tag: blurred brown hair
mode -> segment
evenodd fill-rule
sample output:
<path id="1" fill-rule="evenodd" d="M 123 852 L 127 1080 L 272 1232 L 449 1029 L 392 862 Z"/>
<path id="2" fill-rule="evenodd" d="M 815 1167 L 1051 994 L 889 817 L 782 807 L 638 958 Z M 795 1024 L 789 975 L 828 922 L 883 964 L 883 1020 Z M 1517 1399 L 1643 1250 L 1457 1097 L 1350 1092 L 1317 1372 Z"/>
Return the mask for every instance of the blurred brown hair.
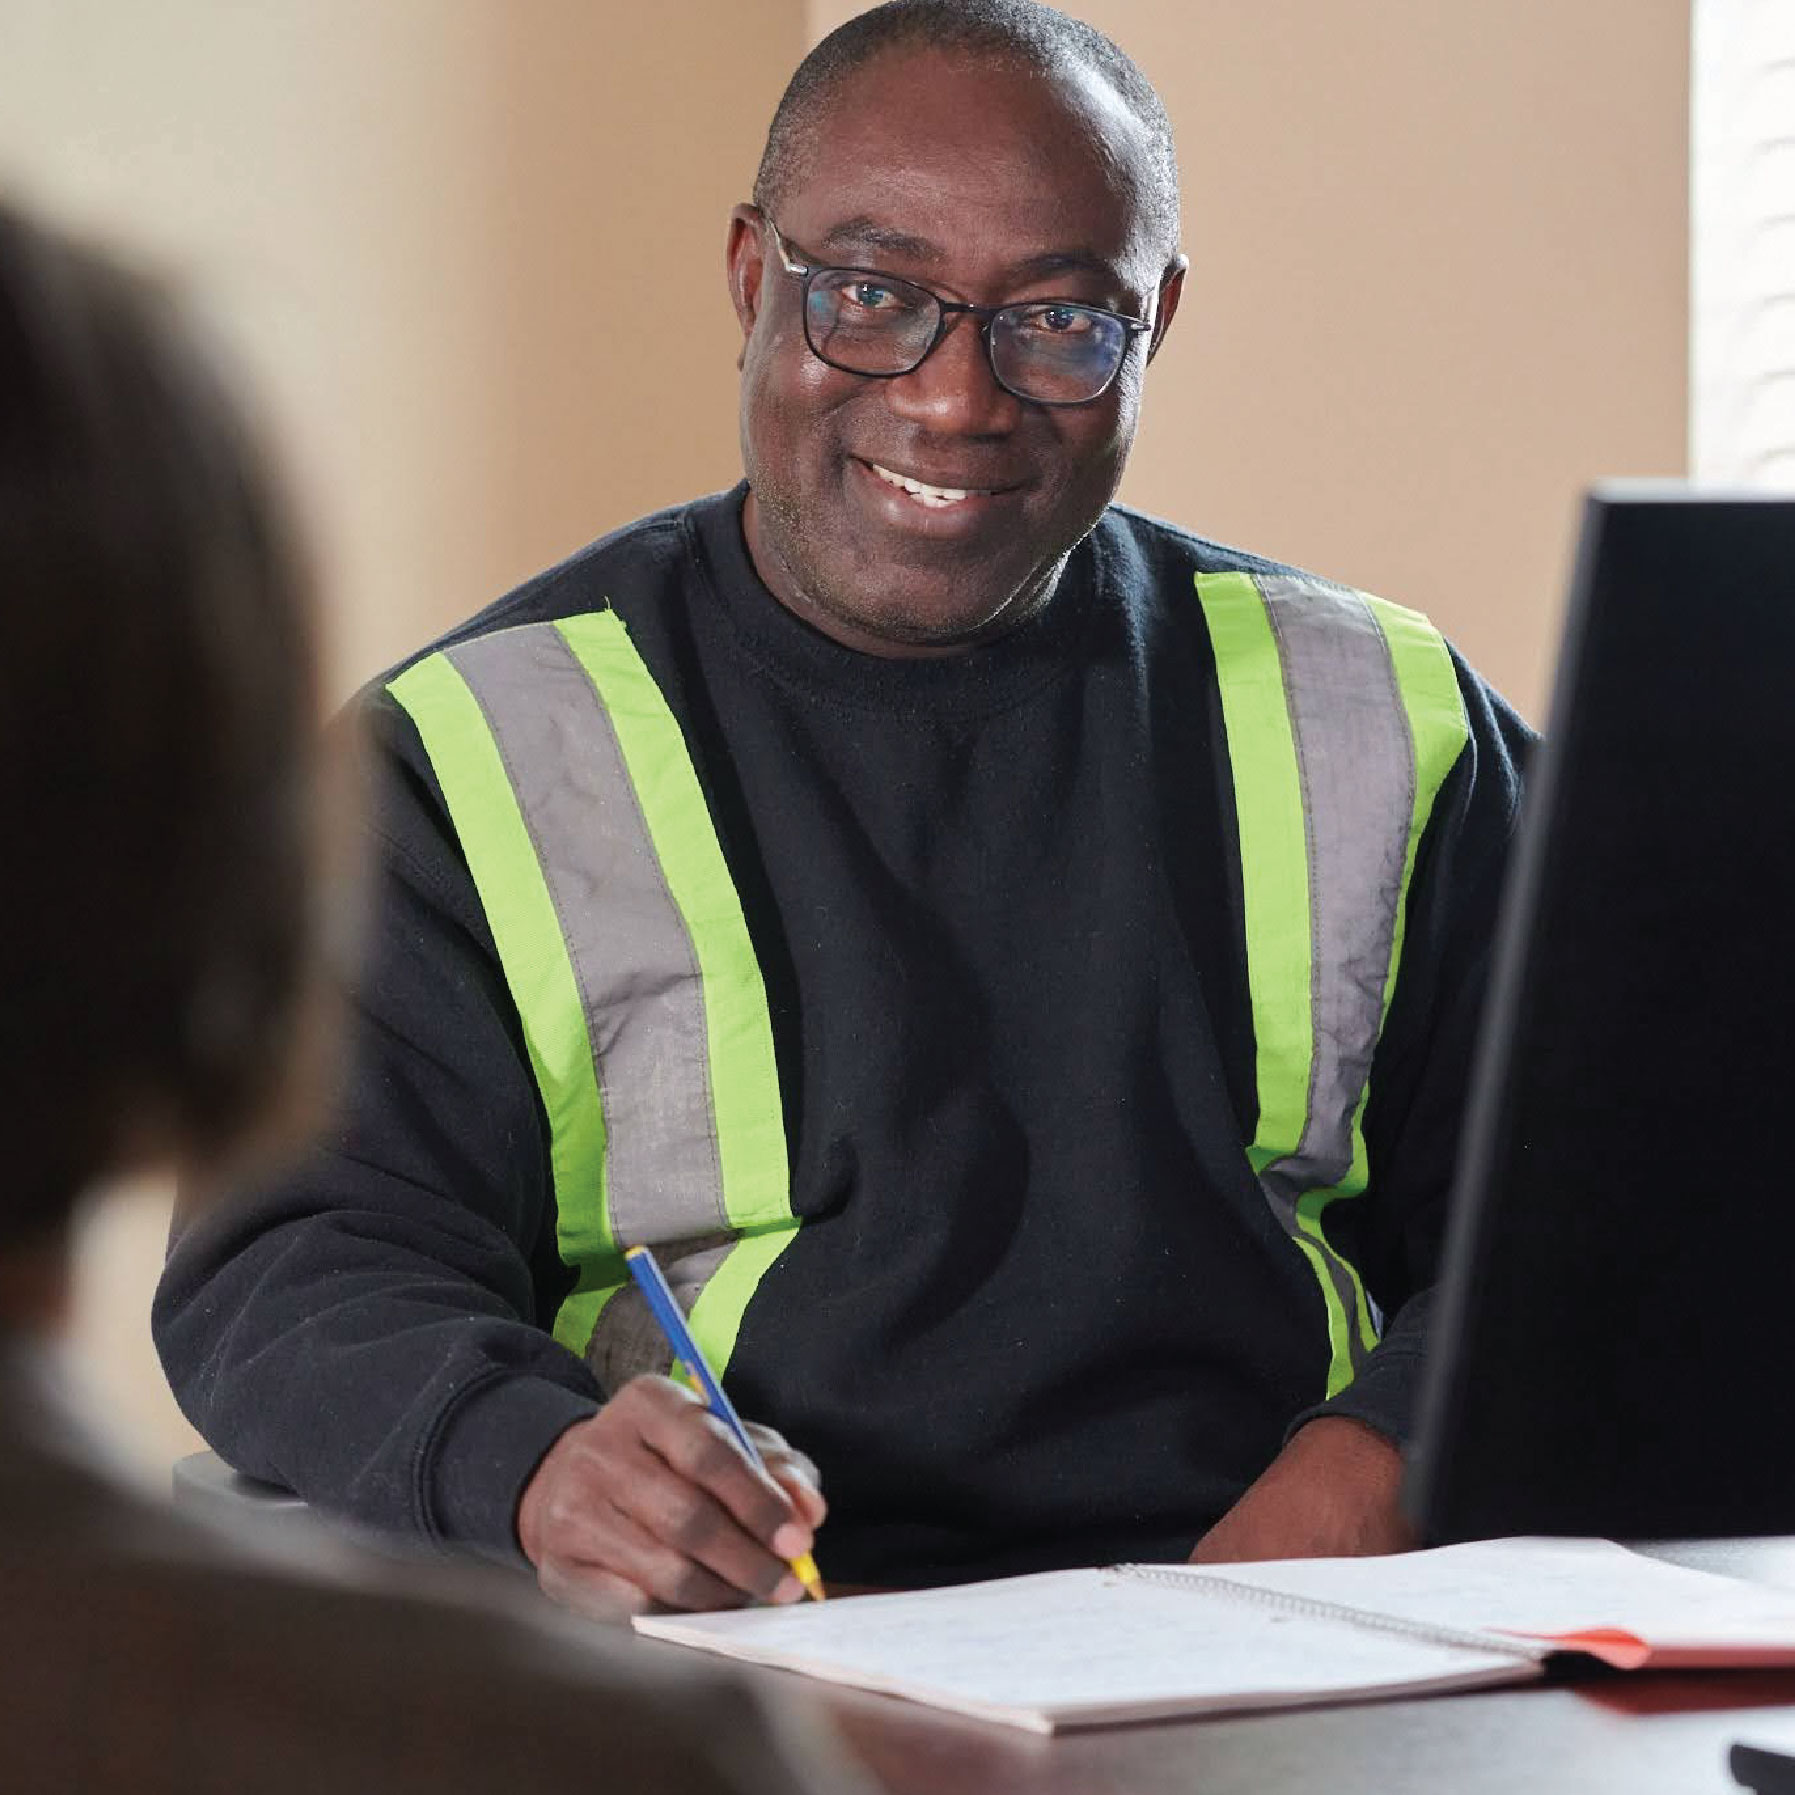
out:
<path id="1" fill-rule="evenodd" d="M 317 924 L 317 675 L 309 594 L 272 482 L 252 433 L 173 304 L 150 282 L 40 226 L 0 199 L 0 1123 L 0 1247 L 56 1233 L 85 1185 L 147 1147 L 183 1157 L 216 1157 L 267 1116 L 284 1093 L 312 1005 Z"/>

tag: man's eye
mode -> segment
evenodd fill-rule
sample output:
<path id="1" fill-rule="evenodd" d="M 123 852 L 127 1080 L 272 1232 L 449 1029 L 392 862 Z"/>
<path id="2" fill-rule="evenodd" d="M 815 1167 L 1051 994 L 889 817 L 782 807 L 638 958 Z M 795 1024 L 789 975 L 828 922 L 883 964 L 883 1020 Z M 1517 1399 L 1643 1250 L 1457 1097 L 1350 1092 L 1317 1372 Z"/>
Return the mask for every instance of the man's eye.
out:
<path id="1" fill-rule="evenodd" d="M 877 312 L 901 309 L 902 301 L 890 288 L 871 281 L 853 281 L 842 289 L 845 298 L 853 306 L 862 311 Z"/>
<path id="2" fill-rule="evenodd" d="M 1095 326 L 1095 321 L 1087 310 L 1072 306 L 1043 306 L 1030 313 L 1026 321 L 1027 328 L 1045 335 L 1060 336 L 1077 335 L 1091 331 Z"/>

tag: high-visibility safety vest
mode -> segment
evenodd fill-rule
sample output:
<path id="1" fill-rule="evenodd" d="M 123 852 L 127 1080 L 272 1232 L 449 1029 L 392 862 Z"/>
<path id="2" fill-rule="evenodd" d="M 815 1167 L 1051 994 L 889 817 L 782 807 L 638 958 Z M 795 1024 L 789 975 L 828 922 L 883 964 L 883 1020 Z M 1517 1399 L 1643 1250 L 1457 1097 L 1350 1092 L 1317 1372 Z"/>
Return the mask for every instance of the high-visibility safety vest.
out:
<path id="1" fill-rule="evenodd" d="M 388 688 L 417 726 L 471 870 L 518 1014 L 548 1123 L 560 1253 L 575 1279 L 553 1325 L 557 1339 L 588 1359 L 604 1388 L 668 1360 L 621 1258 L 631 1244 L 653 1246 L 713 1367 L 727 1368 L 749 1298 L 797 1231 L 767 998 L 739 900 L 680 727 L 617 615 L 605 610 L 493 632 L 421 658 Z M 1293 575 L 1228 571 L 1195 576 L 1217 670 L 1239 833 L 1259 1121 L 1246 1155 L 1272 1216 L 1318 1280 L 1330 1341 L 1326 1394 L 1343 1389 L 1377 1339 L 1380 1322 L 1357 1272 L 1323 1231 L 1327 1207 L 1362 1193 L 1369 1177 L 1362 1125 L 1372 1061 L 1396 979 L 1415 855 L 1439 790 L 1468 739 L 1463 699 L 1444 642 L 1421 616 L 1367 595 Z"/>

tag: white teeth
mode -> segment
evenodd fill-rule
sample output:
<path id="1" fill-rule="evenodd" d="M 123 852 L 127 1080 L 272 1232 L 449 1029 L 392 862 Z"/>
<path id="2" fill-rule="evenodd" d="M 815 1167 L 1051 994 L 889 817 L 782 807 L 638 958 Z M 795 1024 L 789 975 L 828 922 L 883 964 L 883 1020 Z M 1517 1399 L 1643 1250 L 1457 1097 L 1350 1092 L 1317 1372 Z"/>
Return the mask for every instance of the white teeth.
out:
<path id="1" fill-rule="evenodd" d="M 875 473 L 881 478 L 907 492 L 927 506 L 939 508 L 963 501 L 982 489 L 956 489 L 935 487 L 895 472 L 880 465 L 869 463 Z"/>

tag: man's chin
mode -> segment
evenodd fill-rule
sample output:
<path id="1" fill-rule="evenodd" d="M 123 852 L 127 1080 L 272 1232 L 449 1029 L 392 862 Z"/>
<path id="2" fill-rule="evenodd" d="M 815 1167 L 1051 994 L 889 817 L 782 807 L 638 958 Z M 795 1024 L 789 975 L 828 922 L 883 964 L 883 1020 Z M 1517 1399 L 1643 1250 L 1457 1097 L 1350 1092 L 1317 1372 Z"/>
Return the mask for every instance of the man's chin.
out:
<path id="1" fill-rule="evenodd" d="M 811 605 L 809 621 L 837 640 L 874 654 L 925 656 L 965 652 L 1000 637 L 1039 610 L 1040 581 L 968 604 L 963 583 L 947 591 L 884 586 L 885 599 L 879 604 L 824 602 Z M 881 589 L 877 580 L 870 576 L 861 589 Z"/>

